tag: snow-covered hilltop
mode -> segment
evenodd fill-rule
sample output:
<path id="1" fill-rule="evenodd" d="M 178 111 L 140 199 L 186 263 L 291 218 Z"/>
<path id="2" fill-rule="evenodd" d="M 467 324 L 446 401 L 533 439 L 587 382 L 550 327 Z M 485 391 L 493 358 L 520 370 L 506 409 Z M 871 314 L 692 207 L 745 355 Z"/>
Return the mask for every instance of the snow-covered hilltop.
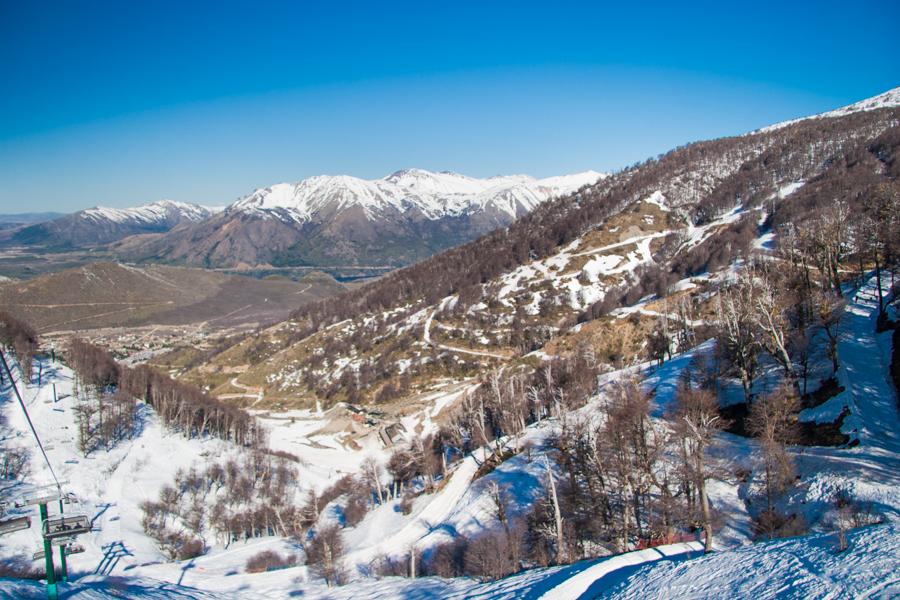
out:
<path id="1" fill-rule="evenodd" d="M 566 194 L 604 178 L 605 174 L 589 171 L 569 175 L 539 179 L 524 175 L 502 176 L 479 179 L 451 172 L 432 172 L 420 169 L 404 169 L 374 181 L 348 176 L 314 176 L 295 183 L 284 183 L 257 190 L 233 204 L 228 210 L 269 218 L 282 211 L 297 222 L 307 222 L 322 214 L 332 214 L 358 206 L 363 209 L 368 219 L 375 220 L 389 211 L 407 212 L 416 209 L 429 220 L 480 212 L 501 212 L 515 219 L 549 198 Z"/>
<path id="2" fill-rule="evenodd" d="M 195 222 L 210 217 L 215 211 L 205 207 L 194 204 L 164 199 L 150 204 L 123 209 L 99 206 L 86 209 L 72 215 L 97 222 L 109 222 L 124 223 L 128 222 L 148 224 L 164 224 L 174 221 L 178 222 L 187 221 Z"/>
<path id="3" fill-rule="evenodd" d="M 812 119 L 831 118 L 845 116 L 854 113 L 875 110 L 900 106 L 900 87 L 896 87 L 883 93 L 857 102 L 834 110 L 810 116 L 781 122 L 757 130 L 752 133 L 762 133 L 774 131 L 805 120 Z"/>

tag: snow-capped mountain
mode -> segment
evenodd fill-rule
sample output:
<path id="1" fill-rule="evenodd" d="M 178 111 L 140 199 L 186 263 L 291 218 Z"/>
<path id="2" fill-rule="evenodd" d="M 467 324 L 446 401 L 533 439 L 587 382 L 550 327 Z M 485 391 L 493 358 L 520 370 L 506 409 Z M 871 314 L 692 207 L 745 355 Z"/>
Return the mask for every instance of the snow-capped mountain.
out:
<path id="1" fill-rule="evenodd" d="M 162 200 L 146 205 L 124 209 L 104 207 L 93 207 L 52 220 L 24 227 L 11 232 L 4 241 L 8 243 L 59 248 L 68 247 L 94 247 L 110 243 L 135 234 L 156 233 L 165 232 L 180 224 L 199 222 L 215 214 L 212 210 L 198 205 L 168 200 Z"/>
<path id="2" fill-rule="evenodd" d="M 228 209 L 267 218 L 280 213 L 301 223 L 313 220 L 320 214 L 337 212 L 360 206 L 368 219 L 375 220 L 389 212 L 418 211 L 430 220 L 483 212 L 499 212 L 515 219 L 549 198 L 565 194 L 602 179 L 604 174 L 592 171 L 538 180 L 526 175 L 501 176 L 479 179 L 451 172 L 431 172 L 420 169 L 405 169 L 376 180 L 366 180 L 348 176 L 314 176 L 295 183 L 285 183 L 257 190 L 233 204 Z"/>
<path id="3" fill-rule="evenodd" d="M 104 222 L 158 224 L 187 221 L 199 221 L 209 217 L 214 211 L 208 208 L 193 204 L 164 199 L 157 202 L 141 206 L 123 209 L 104 207 L 93 207 L 74 214 L 80 218 L 100 223 Z"/>
<path id="4" fill-rule="evenodd" d="M 561 196 L 601 180 L 606 175 L 593 171 L 542 179 L 522 175 L 502 176 L 480 179 L 454 173 L 406 169 L 372 181 L 349 176 L 314 176 L 295 183 L 284 183 L 257 190 L 230 205 L 219 215 L 177 228 L 159 237 L 123 241 L 115 251 L 131 260 L 162 260 L 201 266 L 231 267 L 240 265 L 393 266 L 411 263 L 506 225 L 551 198 Z"/>

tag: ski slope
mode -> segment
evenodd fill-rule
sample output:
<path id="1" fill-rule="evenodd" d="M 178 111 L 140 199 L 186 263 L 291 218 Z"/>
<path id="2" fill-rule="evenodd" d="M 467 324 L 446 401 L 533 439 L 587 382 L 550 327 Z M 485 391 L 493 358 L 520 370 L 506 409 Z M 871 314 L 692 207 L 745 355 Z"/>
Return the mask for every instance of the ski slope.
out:
<path id="1" fill-rule="evenodd" d="M 168 563 L 140 528 L 140 501 L 154 497 L 162 485 L 170 482 L 176 469 L 227 450 L 218 440 L 188 440 L 164 430 L 149 408 L 143 407 L 141 435 L 85 459 L 75 450 L 71 372 L 63 366 L 44 363 L 43 386 L 26 385 L 24 398 L 59 476 L 81 501 L 80 509 L 93 519 L 96 530 L 80 539 L 87 551 L 70 559 L 70 570 L 77 579 L 65 587 L 70 598 L 289 598 L 301 594 L 305 598 L 636 598 L 657 597 L 686 598 L 750 597 L 769 598 L 892 598 L 900 592 L 896 571 L 900 565 L 900 449 L 896 397 L 886 375 L 890 352 L 890 333 L 874 334 L 877 305 L 873 279 L 849 295 L 839 345 L 842 366 L 837 376 L 847 390 L 829 401 L 851 409 L 844 430 L 860 440 L 853 448 L 794 448 L 801 479 L 788 502 L 801 510 L 818 532 L 804 537 L 750 544 L 750 525 L 741 488 L 724 480 L 709 483 L 712 503 L 731 523 L 717 534 L 717 552 L 699 557 L 697 543 L 651 549 L 559 567 L 529 570 L 490 584 L 466 578 L 374 579 L 365 576 L 366 566 L 378 556 L 405 557 L 413 549 L 423 551 L 455 534 L 473 535 L 493 525 L 486 488 L 495 481 L 511 490 L 511 514 L 521 514 L 543 493 L 539 447 L 556 426 L 552 419 L 530 426 L 519 442 L 537 448 L 533 456 L 517 455 L 481 479 L 474 479 L 485 450 L 461 460 L 436 492 L 418 497 L 409 516 L 401 514 L 394 500 L 371 511 L 360 524 L 345 531 L 351 584 L 329 590 L 302 566 L 255 575 L 243 572 L 247 558 L 264 549 L 303 555 L 298 544 L 278 538 L 260 538 L 211 550 L 209 554 L 190 561 Z M 268 419 L 273 447 L 295 452 L 307 463 L 302 469 L 318 487 L 357 467 L 363 456 L 377 449 L 353 452 L 335 444 L 309 444 L 317 423 L 312 412 L 299 418 Z M 847 489 L 859 500 L 872 502 L 887 523 L 851 532 L 849 550 L 837 554 L 835 535 L 829 531 L 829 512 L 836 490 Z M 603 377 L 605 383 L 639 371 L 656 394 L 659 415 L 674 393 L 673 383 L 694 353 L 710 350 L 706 343 L 656 368 L 644 363 Z M 24 419 L 5 387 L 2 393 L 3 437 L 25 445 L 32 443 Z M 1 555 L 30 555 L 39 545 L 35 528 L 0 538 Z M 723 434 L 721 454 L 731 461 L 750 461 L 755 441 Z M 0 598 L 42 597 L 39 583 L 0 581 Z M 32 455 L 30 484 L 39 485 L 53 481 L 38 453 Z M 55 383 L 59 401 L 52 401 Z"/>
<path id="2" fill-rule="evenodd" d="M 300 568 L 253 575 L 236 574 L 219 578 L 210 590 L 178 585 L 146 577 L 109 577 L 87 576 L 65 586 L 65 598 L 75 600 L 133 599 L 138 600 L 197 600 L 220 599 L 251 600 L 301 597 L 308 600 L 374 598 L 380 600 L 473 599 L 484 600 L 606 598 L 643 600 L 649 598 L 682 598 L 696 600 L 728 598 L 779 599 L 891 599 L 900 595 L 900 530 L 895 524 L 868 528 L 849 533 L 847 551 L 837 554 L 833 534 L 820 534 L 750 545 L 731 551 L 700 555 L 665 547 L 565 566 L 531 570 L 493 582 L 483 583 L 468 578 L 444 579 L 432 577 L 413 579 L 392 577 L 379 580 L 368 579 L 337 588 L 306 582 Z M 43 586 L 35 582 L 0 580 L 0 600 L 44 598 Z"/>

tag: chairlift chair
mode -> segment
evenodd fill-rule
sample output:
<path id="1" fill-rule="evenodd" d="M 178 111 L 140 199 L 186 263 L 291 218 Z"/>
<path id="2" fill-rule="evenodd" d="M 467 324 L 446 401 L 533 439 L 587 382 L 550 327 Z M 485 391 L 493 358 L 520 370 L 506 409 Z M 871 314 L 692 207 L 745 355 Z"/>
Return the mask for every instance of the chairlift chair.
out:
<path id="1" fill-rule="evenodd" d="M 54 538 L 71 537 L 87 533 L 91 531 L 91 523 L 86 515 L 62 515 L 48 519 L 42 523 L 42 533 L 44 538 L 52 541 Z"/>
<path id="2" fill-rule="evenodd" d="M 0 535 L 2 535 L 30 528 L 31 524 L 30 517 L 24 516 L 0 521 Z"/>
<path id="3" fill-rule="evenodd" d="M 85 552 L 85 547 L 81 544 L 69 543 L 65 548 L 66 555 L 71 555 Z"/>

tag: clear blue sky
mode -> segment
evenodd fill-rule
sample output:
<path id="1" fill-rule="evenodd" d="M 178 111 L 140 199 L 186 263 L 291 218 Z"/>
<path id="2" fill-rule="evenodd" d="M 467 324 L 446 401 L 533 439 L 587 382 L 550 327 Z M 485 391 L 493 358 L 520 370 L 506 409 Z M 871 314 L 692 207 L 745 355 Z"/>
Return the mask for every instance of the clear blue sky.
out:
<path id="1" fill-rule="evenodd" d="M 699 2 L 683 8 L 672 3 L 532 2 L 185 2 L 0 0 L 0 212 L 43 210 L 69 211 L 93 205 L 129 206 L 164 198 L 224 205 L 257 187 L 323 173 L 344 173 L 370 178 L 411 166 L 485 176 L 501 173 L 526 173 L 543 176 L 587 169 L 612 170 L 694 140 L 739 133 L 777 121 L 831 109 L 900 85 L 900 2 Z"/>

